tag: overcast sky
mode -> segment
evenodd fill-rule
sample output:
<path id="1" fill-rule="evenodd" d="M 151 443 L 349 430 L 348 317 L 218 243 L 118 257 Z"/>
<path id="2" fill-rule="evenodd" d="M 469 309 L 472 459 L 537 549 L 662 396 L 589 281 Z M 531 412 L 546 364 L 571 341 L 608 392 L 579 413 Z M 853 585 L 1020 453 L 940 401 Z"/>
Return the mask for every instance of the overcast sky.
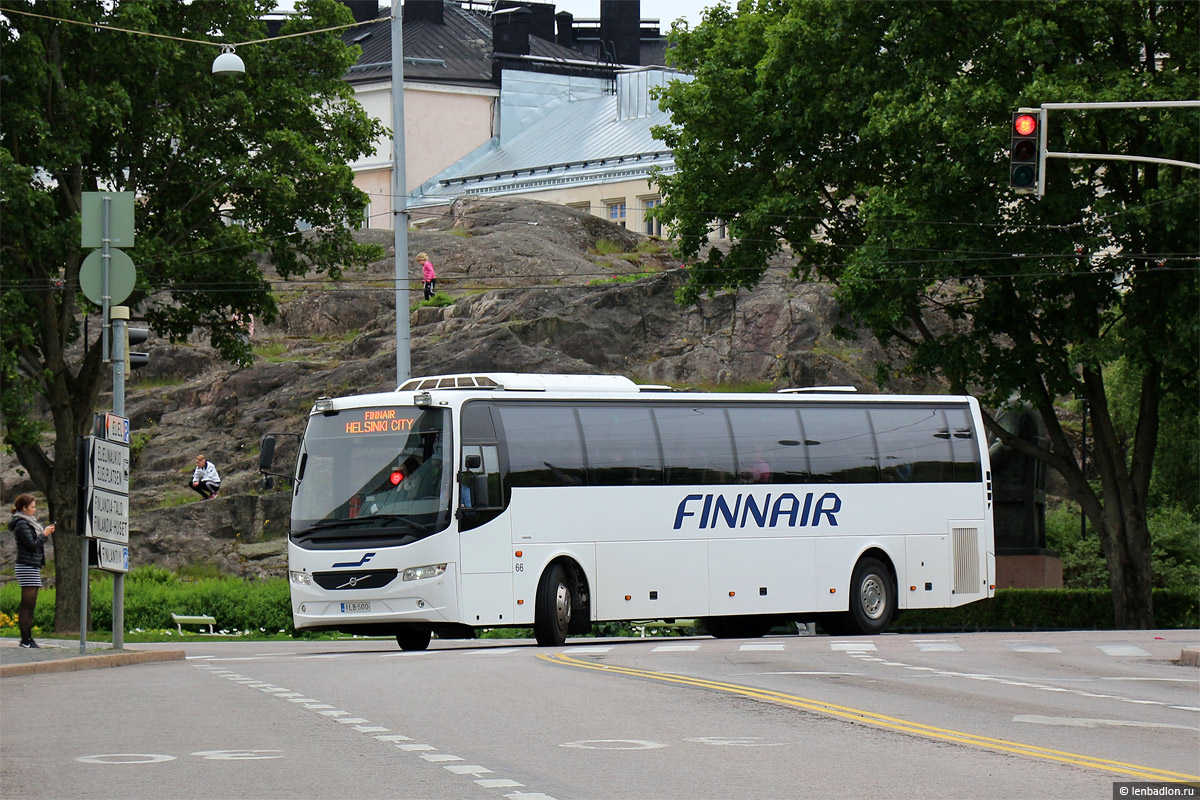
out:
<path id="1" fill-rule="evenodd" d="M 700 22 L 702 10 L 713 5 L 730 4 L 732 0 L 641 0 L 641 15 L 643 19 L 658 19 L 663 32 L 669 31 L 672 21 L 683 16 L 692 27 Z M 556 6 L 556 11 L 568 11 L 578 18 L 599 19 L 600 0 L 536 0 L 540 2 L 550 2 Z M 279 0 L 277 6 L 281 9 L 294 9 L 294 0 Z M 386 7 L 391 4 L 391 0 L 380 0 L 380 7 Z"/>
<path id="2" fill-rule="evenodd" d="M 700 22 L 702 10 L 708 7 L 720 4 L 729 4 L 727 0 L 641 0 L 641 15 L 643 19 L 658 19 L 664 32 L 669 30 L 671 22 L 680 17 L 685 18 L 693 27 Z M 557 11 L 568 11 L 578 18 L 599 18 L 600 0 L 541 0 L 545 2 L 553 2 Z"/>

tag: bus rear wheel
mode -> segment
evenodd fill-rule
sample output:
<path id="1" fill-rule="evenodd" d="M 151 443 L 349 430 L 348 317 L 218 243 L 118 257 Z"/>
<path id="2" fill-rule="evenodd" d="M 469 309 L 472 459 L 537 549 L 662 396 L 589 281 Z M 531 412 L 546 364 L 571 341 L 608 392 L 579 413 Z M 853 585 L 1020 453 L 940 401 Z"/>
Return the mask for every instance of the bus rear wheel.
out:
<path id="1" fill-rule="evenodd" d="M 432 633 L 431 629 L 413 628 L 406 628 L 397 632 L 396 637 L 397 643 L 402 651 L 422 651 L 427 649 L 431 639 Z"/>
<path id="2" fill-rule="evenodd" d="M 571 624 L 573 599 L 571 586 L 566 571 L 561 564 L 555 564 L 543 575 L 538 588 L 535 609 L 534 630 L 537 643 L 542 646 L 560 646 L 564 644 Z"/>
<path id="3" fill-rule="evenodd" d="M 857 563 L 853 572 L 850 586 L 849 611 L 832 616 L 827 621 L 823 621 L 823 626 L 831 635 L 875 635 L 883 632 L 895 615 L 897 603 L 895 582 L 889 569 L 879 559 L 867 557 Z"/>

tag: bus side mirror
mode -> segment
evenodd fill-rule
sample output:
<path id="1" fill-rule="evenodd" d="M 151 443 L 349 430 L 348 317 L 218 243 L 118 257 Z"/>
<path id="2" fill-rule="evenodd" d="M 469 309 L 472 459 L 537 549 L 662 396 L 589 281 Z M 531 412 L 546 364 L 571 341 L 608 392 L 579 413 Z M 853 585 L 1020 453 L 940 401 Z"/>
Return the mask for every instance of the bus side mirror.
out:
<path id="1" fill-rule="evenodd" d="M 478 471 L 482 466 L 482 457 L 478 454 L 469 454 L 465 456 L 464 464 L 467 471 Z"/>
<path id="2" fill-rule="evenodd" d="M 272 465 L 275 450 L 276 440 L 274 436 L 267 436 L 262 439 L 259 465 L 260 471 L 265 472 L 269 471 Z"/>

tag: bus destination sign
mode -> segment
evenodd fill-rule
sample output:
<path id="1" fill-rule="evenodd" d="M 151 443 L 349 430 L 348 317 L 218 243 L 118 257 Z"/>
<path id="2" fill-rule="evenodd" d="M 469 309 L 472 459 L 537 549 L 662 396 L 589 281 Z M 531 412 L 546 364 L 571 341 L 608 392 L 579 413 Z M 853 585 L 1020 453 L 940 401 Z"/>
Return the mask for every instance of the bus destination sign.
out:
<path id="1" fill-rule="evenodd" d="M 352 435 L 410 431 L 415 421 L 414 417 L 401 417 L 396 408 L 377 408 L 352 411 L 353 417 L 345 421 L 345 434 Z"/>

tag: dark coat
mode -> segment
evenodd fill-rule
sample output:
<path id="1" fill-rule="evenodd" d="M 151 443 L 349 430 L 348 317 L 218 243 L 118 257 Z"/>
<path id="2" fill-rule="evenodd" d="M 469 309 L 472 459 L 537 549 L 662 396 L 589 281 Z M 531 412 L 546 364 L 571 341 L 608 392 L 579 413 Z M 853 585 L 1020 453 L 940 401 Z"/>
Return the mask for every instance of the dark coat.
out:
<path id="1" fill-rule="evenodd" d="M 13 515 L 8 526 L 16 538 L 17 551 L 16 564 L 40 568 L 44 566 L 46 560 L 44 551 L 45 537 L 37 533 L 32 525 L 26 519 Z"/>

